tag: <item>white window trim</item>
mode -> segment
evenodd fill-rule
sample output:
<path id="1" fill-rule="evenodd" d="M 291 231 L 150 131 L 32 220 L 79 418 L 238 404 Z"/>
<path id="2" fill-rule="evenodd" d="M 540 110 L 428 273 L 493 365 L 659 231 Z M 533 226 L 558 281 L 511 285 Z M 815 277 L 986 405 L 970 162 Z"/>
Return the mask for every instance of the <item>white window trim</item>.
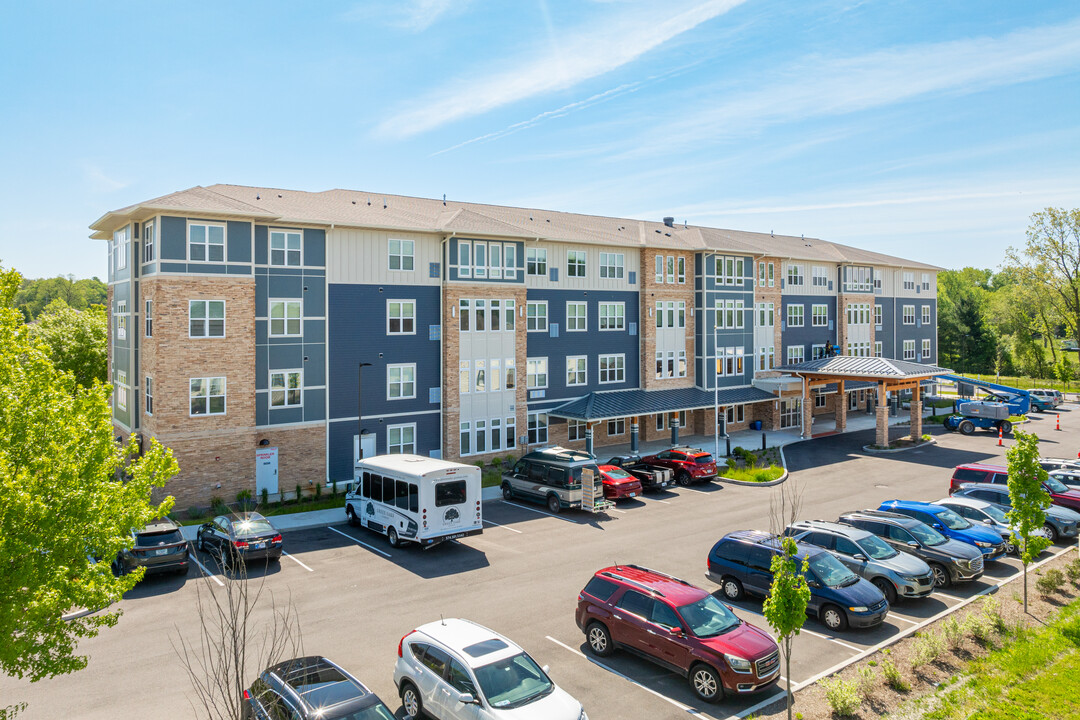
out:
<path id="1" fill-rule="evenodd" d="M 612 280 L 617 279 L 623 279 L 625 274 L 625 254 L 612 252 L 600 252 L 599 270 L 600 278 Z"/>
<path id="2" fill-rule="evenodd" d="M 915 325 L 915 305 L 904 305 L 902 308 L 902 324 L 905 325 L 911 326 Z M 909 323 L 908 319 L 908 309 L 912 310 L 911 311 L 910 317 L 911 319 Z"/>
<path id="3" fill-rule="evenodd" d="M 803 304 L 790 304 L 787 306 L 786 319 L 786 327 L 788 328 L 805 327 L 805 308 Z M 799 321 L 797 324 L 792 321 L 792 310 L 795 308 L 799 308 Z"/>
<path id="4" fill-rule="evenodd" d="M 581 301 L 566 301 L 566 307 L 565 328 L 567 332 L 588 332 L 588 303 Z M 582 328 L 571 328 L 570 323 L 570 310 L 571 306 L 580 306 L 584 307 L 585 311 L 581 319 L 583 319 L 585 326 Z"/>
<path id="5" fill-rule="evenodd" d="M 598 384 L 616 384 L 625 382 L 626 364 L 625 353 L 613 353 L 611 354 L 602 354 L 598 356 Z M 604 380 L 603 365 L 605 359 L 621 359 L 621 367 L 617 365 L 615 371 L 609 370 L 609 373 L 621 371 L 622 377 L 614 380 Z"/>
<path id="6" fill-rule="evenodd" d="M 386 301 L 386 320 L 385 331 L 387 336 L 410 335 L 416 335 L 417 327 L 417 304 L 415 299 L 404 298 L 398 299 L 389 297 Z M 390 312 L 390 303 L 412 303 L 413 311 L 411 318 L 413 327 L 411 332 L 402 331 L 392 332 L 390 328 L 391 317 Z M 406 316 L 402 315 L 400 319 L 404 320 Z"/>
<path id="7" fill-rule="evenodd" d="M 296 268 L 303 267 L 303 252 L 304 246 L 303 231 L 293 228 L 269 227 L 267 234 L 267 266 L 274 267 L 292 267 Z M 278 264 L 273 262 L 273 256 L 272 237 L 274 233 L 285 233 L 284 263 Z M 296 250 L 290 250 L 288 247 L 288 236 L 291 234 L 300 236 L 300 247 Z M 300 255 L 300 260 L 298 264 L 294 265 L 289 264 L 288 260 L 290 252 L 298 252 Z"/>
<path id="8" fill-rule="evenodd" d="M 126 371 L 118 371 L 116 383 L 116 405 L 119 410 L 126 412 L 128 409 L 128 396 L 130 387 L 127 381 L 127 375 Z"/>
<path id="9" fill-rule="evenodd" d="M 526 301 L 526 315 L 525 319 L 527 332 L 549 332 L 549 322 L 548 301 Z M 529 313 L 528 309 L 530 305 L 541 306 L 544 308 L 543 318 L 544 322 L 543 328 L 539 328 L 539 315 L 536 316 L 537 326 L 534 330 L 528 327 L 529 321 Z"/>
<path id="10" fill-rule="evenodd" d="M 144 320 L 144 338 L 153 338 L 153 299 L 146 299 L 144 305 L 145 305 Z"/>
<path id="11" fill-rule="evenodd" d="M 387 450 L 387 454 L 395 454 L 402 453 L 405 445 L 401 443 L 398 453 L 392 453 L 390 439 L 391 431 L 396 430 L 402 431 L 411 428 L 412 430 L 412 447 L 411 454 L 415 454 L 416 450 L 417 434 L 416 429 L 418 425 L 414 422 L 387 426 L 386 436 Z"/>
<path id="12" fill-rule="evenodd" d="M 151 416 L 153 415 L 153 387 L 152 376 L 146 376 L 143 390 L 144 402 L 144 415 Z"/>
<path id="13" fill-rule="evenodd" d="M 565 383 L 567 387 L 582 387 L 588 385 L 588 356 L 584 355 L 567 356 L 565 368 L 567 377 L 566 378 L 567 382 Z M 575 368 L 580 361 L 584 366 L 584 379 L 580 382 L 569 382 L 569 379 L 571 363 L 574 362 Z M 577 375 L 579 371 L 575 369 L 573 374 Z"/>
<path id="14" fill-rule="evenodd" d="M 931 310 L 929 305 L 921 305 L 921 320 L 924 325 L 929 325 L 931 322 Z"/>
<path id="15" fill-rule="evenodd" d="M 416 375 L 416 363 L 396 363 L 387 365 L 386 376 L 386 398 L 388 402 L 400 400 L 415 399 L 417 382 Z M 401 370 L 408 369 L 412 369 L 412 380 L 413 390 L 411 395 L 400 395 L 396 397 L 391 395 L 391 385 L 390 374 L 392 369 L 397 369 Z M 404 385 L 404 381 L 400 381 L 399 385 Z"/>
<path id="16" fill-rule="evenodd" d="M 214 417 L 227 415 L 227 378 L 224 376 L 208 376 L 204 377 L 193 377 L 189 378 L 188 408 L 189 412 L 189 417 Z M 211 381 L 221 379 L 224 391 L 222 397 L 224 404 L 224 409 L 219 413 L 214 413 L 209 411 L 209 401 L 210 395 L 202 396 L 207 398 L 206 408 L 207 406 L 207 413 L 191 413 L 190 402 L 191 398 L 190 391 L 190 381 L 199 379 L 206 381 L 208 392 Z"/>
<path id="17" fill-rule="evenodd" d="M 303 337 L 303 323 L 304 319 L 303 310 L 303 303 L 302 299 L 292 298 L 269 298 L 267 306 L 267 336 L 272 338 L 291 337 Z M 282 333 L 274 333 L 272 329 L 274 320 L 272 312 L 272 307 L 274 303 L 285 303 L 285 315 L 283 319 L 286 332 Z M 298 304 L 300 308 L 299 323 L 299 330 L 296 334 L 287 332 L 288 324 L 288 303 L 294 303 Z"/>
<path id="18" fill-rule="evenodd" d="M 599 319 L 598 323 L 600 332 L 620 332 L 625 331 L 626 325 L 625 314 L 625 302 L 601 302 L 598 307 Z M 611 308 L 615 308 L 614 315 L 609 316 L 609 319 L 613 318 L 618 321 L 616 327 L 603 327 L 605 318 L 604 307 Z"/>
<path id="19" fill-rule="evenodd" d="M 142 263 L 154 262 L 156 259 L 156 226 L 154 221 L 148 221 L 143 224 Z M 146 257 L 149 253 L 150 257 Z"/>
<path id="20" fill-rule="evenodd" d="M 227 249 L 228 242 L 227 233 L 227 223 L 206 221 L 196 221 L 188 220 L 185 229 L 185 241 L 186 261 L 190 263 L 223 264 L 228 262 Z M 202 243 L 206 249 L 206 259 L 202 260 L 195 260 L 191 258 L 191 248 L 192 244 L 190 235 L 192 226 L 202 226 L 207 228 L 206 235 L 206 242 Z M 220 227 L 222 231 L 223 242 L 222 243 L 222 260 L 211 260 L 209 257 L 209 249 L 211 245 L 209 241 L 209 227 Z M 266 239 L 269 245 L 269 232 Z M 267 258 L 269 262 L 269 253 Z"/>
<path id="21" fill-rule="evenodd" d="M 922 352 L 921 354 L 923 359 L 927 359 L 931 357 L 932 353 L 932 347 L 931 340 L 925 337 L 922 341 Z"/>
<path id="22" fill-rule="evenodd" d="M 548 277 L 548 253 L 547 248 L 534 248 L 526 248 L 526 266 L 525 268 L 527 277 Z M 529 272 L 529 261 L 528 257 L 529 253 L 534 253 L 533 265 L 538 267 L 541 261 L 540 256 L 542 253 L 543 272 Z"/>
<path id="23" fill-rule="evenodd" d="M 227 305 L 225 300 L 221 299 L 189 299 L 188 325 L 189 339 L 222 339 L 227 337 Z M 207 313 L 204 319 L 207 334 L 203 335 L 191 335 L 191 304 L 194 302 L 207 302 Z M 209 302 L 222 302 L 222 335 L 209 335 L 210 323 Z"/>
<path id="24" fill-rule="evenodd" d="M 116 340 L 127 340 L 128 315 L 127 310 L 127 301 L 117 301 L 115 314 L 116 322 Z"/>
<path id="25" fill-rule="evenodd" d="M 588 262 L 587 257 L 587 252 L 583 250 L 568 250 L 566 257 L 566 274 L 567 278 L 586 278 Z M 581 274 L 577 274 L 576 269 L 579 264 L 576 260 L 580 254 L 580 261 Z M 570 272 L 572 265 L 575 269 L 575 274 Z"/>
<path id="26" fill-rule="evenodd" d="M 828 304 L 812 304 L 812 327 L 827 327 L 829 323 L 828 310 Z M 817 311 L 824 309 L 824 321 L 820 323 L 818 321 L 818 315 Z"/>
<path id="27" fill-rule="evenodd" d="M 290 369 L 280 369 L 270 370 L 268 378 L 267 407 L 272 411 L 278 409 L 291 409 L 303 407 L 304 391 L 304 385 L 303 372 L 302 368 L 292 368 Z M 288 404 L 288 395 L 290 388 L 288 388 L 288 376 L 294 373 L 299 375 L 299 383 L 298 388 L 300 396 L 300 402 L 295 404 Z M 279 405 L 273 405 L 272 398 L 274 392 L 283 392 L 284 396 L 285 404 Z M 273 388 L 273 377 L 276 375 L 284 375 L 284 386 L 280 389 Z"/>
<path id="28" fill-rule="evenodd" d="M 526 391 L 532 390 L 547 389 L 550 382 L 550 375 L 548 359 L 547 357 L 535 357 L 531 358 L 527 358 L 526 365 Z M 530 363 L 538 362 L 543 360 L 544 368 L 545 383 L 542 385 L 529 386 L 529 379 L 530 375 L 529 370 Z"/>
<path id="29" fill-rule="evenodd" d="M 390 272 L 413 272 L 416 270 L 415 247 L 416 241 L 412 239 L 389 237 L 387 240 L 387 270 Z M 391 243 L 400 242 L 401 252 L 395 254 L 391 252 Z M 412 259 L 413 268 L 408 269 L 404 267 L 404 259 L 407 257 Z M 400 268 L 395 268 L 391 267 L 391 259 L 398 256 Z M 411 244 L 411 251 L 407 253 L 403 251 L 405 242 Z"/>

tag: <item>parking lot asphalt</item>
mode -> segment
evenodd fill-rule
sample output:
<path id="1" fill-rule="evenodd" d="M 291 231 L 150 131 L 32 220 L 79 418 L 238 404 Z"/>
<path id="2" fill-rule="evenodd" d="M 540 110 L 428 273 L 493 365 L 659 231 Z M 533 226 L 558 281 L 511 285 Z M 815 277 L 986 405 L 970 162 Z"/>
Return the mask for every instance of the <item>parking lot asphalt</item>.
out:
<path id="1" fill-rule="evenodd" d="M 567 511 L 555 516 L 538 506 L 501 500 L 484 504 L 485 533 L 431 550 L 389 547 L 381 536 L 345 525 L 285 533 L 285 554 L 277 564 L 253 566 L 250 574 L 278 604 L 291 601 L 299 613 L 305 654 L 323 654 L 349 669 L 401 714 L 392 676 L 398 640 L 413 628 L 442 616 L 470 618 L 512 638 L 549 669 L 553 679 L 583 703 L 592 720 L 681 717 L 690 713 L 713 719 L 743 714 L 777 690 L 707 705 L 696 700 L 683 677 L 622 652 L 599 661 L 590 656 L 573 618 L 578 593 L 596 569 L 616 563 L 636 563 L 672 573 L 715 593 L 720 589 L 705 575 L 707 552 L 720 536 L 735 529 L 769 528 L 770 502 L 779 489 L 713 484 L 679 489 L 619 503 L 606 516 Z M 22 718 L 194 718 L 189 681 L 175 649 L 180 639 L 198 643 L 198 593 L 221 592 L 219 570 L 209 557 L 199 554 L 201 568 L 192 568 L 186 577 L 147 578 L 119 604 L 124 613 L 118 625 L 79 646 L 91 659 L 83 672 L 34 683 L 0 677 L 0 697 L 6 703 L 24 700 L 30 704 Z M 867 456 L 860 448 L 873 440 L 871 431 L 824 437 L 784 448 L 791 475 L 787 488 L 799 490 L 803 519 L 832 519 L 843 511 L 871 507 L 893 498 L 933 500 L 946 496 L 952 467 L 967 461 L 1004 461 L 1004 450 L 989 433 L 967 437 L 930 428 L 938 444 L 893 455 Z M 791 674 L 796 686 L 905 631 L 1020 571 L 1018 561 L 991 562 L 980 580 L 895 605 L 882 627 L 833 634 L 812 617 L 795 643 Z M 1025 428 L 1041 435 L 1044 455 L 1073 457 L 1080 447 L 1080 407 L 1062 407 L 1062 432 L 1054 431 L 1054 415 L 1035 416 Z M 737 602 L 737 615 L 765 628 L 760 600 Z M 267 622 L 271 612 L 263 605 L 254 616 L 255 624 Z"/>

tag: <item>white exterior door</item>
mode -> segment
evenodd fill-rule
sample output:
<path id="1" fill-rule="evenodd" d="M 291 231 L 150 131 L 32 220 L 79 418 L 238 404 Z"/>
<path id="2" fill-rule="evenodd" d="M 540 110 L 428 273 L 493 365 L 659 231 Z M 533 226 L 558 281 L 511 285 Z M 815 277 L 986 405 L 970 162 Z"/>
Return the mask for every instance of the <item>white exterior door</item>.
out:
<path id="1" fill-rule="evenodd" d="M 256 494 L 261 495 L 264 487 L 270 495 L 279 493 L 278 474 L 278 447 L 261 447 L 256 450 Z"/>
<path id="2" fill-rule="evenodd" d="M 373 433 L 366 433 L 362 436 L 363 458 L 367 459 L 376 456 L 376 435 Z M 361 440 L 359 435 L 354 435 L 354 467 L 360 459 L 359 450 L 361 446 Z"/>

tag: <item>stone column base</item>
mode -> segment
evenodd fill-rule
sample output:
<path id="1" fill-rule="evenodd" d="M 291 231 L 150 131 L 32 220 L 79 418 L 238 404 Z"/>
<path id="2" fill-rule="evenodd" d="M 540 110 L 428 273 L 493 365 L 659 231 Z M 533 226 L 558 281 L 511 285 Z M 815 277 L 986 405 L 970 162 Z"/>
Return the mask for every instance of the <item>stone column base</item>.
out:
<path id="1" fill-rule="evenodd" d="M 922 435 L 922 401 L 912 400 L 910 404 L 910 417 L 911 439 L 916 442 L 920 440 Z"/>
<path id="2" fill-rule="evenodd" d="M 888 436 L 888 415 L 889 409 L 887 404 L 882 404 L 875 407 L 876 417 L 876 436 L 875 443 L 880 446 L 887 447 L 889 441 Z"/>

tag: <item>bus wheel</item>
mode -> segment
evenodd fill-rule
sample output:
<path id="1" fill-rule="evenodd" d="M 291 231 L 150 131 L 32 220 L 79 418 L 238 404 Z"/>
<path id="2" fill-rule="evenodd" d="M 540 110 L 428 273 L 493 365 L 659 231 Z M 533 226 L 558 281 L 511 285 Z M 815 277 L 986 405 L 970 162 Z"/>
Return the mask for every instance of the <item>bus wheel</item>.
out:
<path id="1" fill-rule="evenodd" d="M 389 527 L 387 531 L 387 536 L 388 544 L 393 548 L 398 548 L 400 543 L 397 531 L 393 527 Z"/>

